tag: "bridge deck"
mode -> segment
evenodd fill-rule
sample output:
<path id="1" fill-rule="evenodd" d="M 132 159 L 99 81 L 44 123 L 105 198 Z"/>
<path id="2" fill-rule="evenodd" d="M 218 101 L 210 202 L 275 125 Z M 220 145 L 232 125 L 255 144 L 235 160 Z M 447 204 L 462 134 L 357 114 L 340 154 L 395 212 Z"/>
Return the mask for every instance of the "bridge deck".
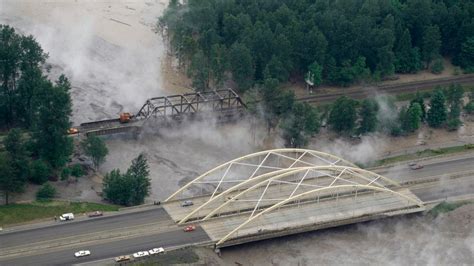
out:
<path id="1" fill-rule="evenodd" d="M 410 212 L 416 212 L 423 211 L 424 209 L 387 193 L 377 193 L 374 195 L 362 195 L 355 198 L 345 198 L 318 203 L 314 202 L 291 206 L 287 206 L 282 208 L 278 211 L 271 212 L 263 215 L 240 230 L 232 238 L 239 238 L 266 233 L 273 231 L 280 231 L 285 230 L 287 235 L 294 228 L 313 226 L 320 224 L 327 224 L 323 227 L 331 227 L 330 223 L 336 223 L 332 226 L 340 225 L 339 221 L 347 221 L 345 224 L 361 221 L 357 219 L 365 216 L 368 221 L 372 216 L 387 215 L 387 216 Z M 236 215 L 219 218 L 214 218 L 200 223 L 200 224 L 213 241 L 218 241 L 226 235 L 232 230 L 247 220 L 249 215 Z M 407 189 L 401 189 L 397 191 L 408 196 L 417 197 Z"/>
<path id="2" fill-rule="evenodd" d="M 222 213 L 235 213 L 252 210 L 259 198 L 265 186 L 263 186 L 258 189 L 248 192 L 236 201 L 234 201 L 221 210 Z M 264 197 L 258 207 L 265 207 L 270 206 L 276 203 L 275 199 L 287 198 L 297 186 L 295 184 L 281 183 L 272 183 L 267 189 Z M 191 212 L 206 202 L 209 198 L 209 196 L 204 196 L 200 197 L 196 197 L 192 199 L 194 206 L 181 207 L 181 201 L 171 201 L 164 204 L 164 207 L 170 215 L 174 221 L 179 221 Z M 332 178 L 324 177 L 312 177 L 305 179 L 305 186 L 300 186 L 297 191 L 308 191 L 314 189 L 314 186 L 328 186 L 333 180 Z M 210 212 L 225 202 L 232 197 L 244 190 L 232 192 L 213 202 L 207 205 L 194 215 L 192 217 L 200 217 Z M 328 191 L 319 193 L 319 196 L 322 200 L 326 197 L 336 196 L 334 192 Z M 311 195 L 300 199 L 303 200 L 310 198 L 314 199 L 316 195 Z M 345 190 L 339 190 L 339 196 L 343 194 Z M 346 189 L 345 192 L 350 191 L 353 189 Z M 257 183 L 256 182 L 251 184 L 253 185 Z"/>

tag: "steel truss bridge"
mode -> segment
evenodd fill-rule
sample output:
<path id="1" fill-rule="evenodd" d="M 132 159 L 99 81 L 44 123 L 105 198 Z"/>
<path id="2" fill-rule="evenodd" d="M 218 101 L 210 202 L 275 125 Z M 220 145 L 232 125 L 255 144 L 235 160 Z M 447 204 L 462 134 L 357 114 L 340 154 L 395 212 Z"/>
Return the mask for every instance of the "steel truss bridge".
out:
<path id="1" fill-rule="evenodd" d="M 197 119 L 205 117 L 209 115 L 217 118 L 217 121 L 228 120 L 239 116 L 246 107 L 238 95 L 231 89 L 223 89 L 210 91 L 189 93 L 176 95 L 156 97 L 148 99 L 136 114 L 132 114 L 130 122 L 121 124 L 119 118 L 83 123 L 78 128 L 80 133 L 88 134 L 103 135 L 127 132 L 137 132 L 150 118 L 155 123 L 159 123 L 175 121 L 180 121 L 186 118 Z"/>
<path id="2" fill-rule="evenodd" d="M 218 247 L 233 245 L 261 239 L 370 220 L 390 216 L 423 211 L 425 207 L 423 202 L 407 188 L 384 176 L 362 169 L 348 161 L 333 155 L 313 150 L 299 149 L 276 149 L 251 154 L 229 161 L 210 170 L 194 179 L 167 198 L 163 207 L 177 224 L 198 223 L 206 232 Z M 184 200 L 190 200 L 195 204 L 187 207 L 180 206 Z"/>

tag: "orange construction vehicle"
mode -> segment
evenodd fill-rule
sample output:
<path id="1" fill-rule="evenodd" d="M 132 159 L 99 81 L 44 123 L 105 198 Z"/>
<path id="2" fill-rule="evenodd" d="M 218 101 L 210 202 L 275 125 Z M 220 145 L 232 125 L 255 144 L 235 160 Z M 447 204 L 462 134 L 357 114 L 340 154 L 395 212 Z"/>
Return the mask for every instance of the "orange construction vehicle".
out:
<path id="1" fill-rule="evenodd" d="M 119 120 L 121 124 L 122 123 L 126 123 L 130 122 L 130 121 L 132 117 L 133 116 L 129 113 L 121 113 L 120 116 Z"/>

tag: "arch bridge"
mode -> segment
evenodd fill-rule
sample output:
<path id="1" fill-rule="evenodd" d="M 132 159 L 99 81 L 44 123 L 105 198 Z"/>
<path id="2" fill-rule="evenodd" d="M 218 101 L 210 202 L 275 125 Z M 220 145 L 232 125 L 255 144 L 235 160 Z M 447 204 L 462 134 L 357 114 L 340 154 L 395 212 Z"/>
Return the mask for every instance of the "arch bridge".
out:
<path id="1" fill-rule="evenodd" d="M 333 155 L 317 151 L 304 149 L 275 149 L 255 153 L 240 157 L 220 165 L 202 174 L 182 187 L 166 199 L 164 207 L 170 215 L 178 224 L 199 223 L 218 247 L 231 245 L 283 235 L 369 220 L 395 215 L 421 211 L 425 209 L 423 202 L 408 189 L 400 186 L 397 182 L 381 175 L 362 169 L 348 161 Z"/>

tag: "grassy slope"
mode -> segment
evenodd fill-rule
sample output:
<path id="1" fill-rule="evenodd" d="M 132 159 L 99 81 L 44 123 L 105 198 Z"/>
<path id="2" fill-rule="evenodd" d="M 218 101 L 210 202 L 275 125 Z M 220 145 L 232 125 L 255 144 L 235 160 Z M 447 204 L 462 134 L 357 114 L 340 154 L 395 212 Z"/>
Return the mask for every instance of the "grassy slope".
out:
<path id="1" fill-rule="evenodd" d="M 64 213 L 72 212 L 73 213 L 80 213 L 94 211 L 98 210 L 103 211 L 118 211 L 119 206 L 94 203 L 86 203 L 59 201 L 50 201 L 48 202 L 36 202 L 24 204 L 12 204 L 4 206 L 0 206 L 0 226 L 10 225 L 20 223 L 22 223 L 38 219 L 49 218 L 53 219 L 54 216 L 58 216 Z"/>

